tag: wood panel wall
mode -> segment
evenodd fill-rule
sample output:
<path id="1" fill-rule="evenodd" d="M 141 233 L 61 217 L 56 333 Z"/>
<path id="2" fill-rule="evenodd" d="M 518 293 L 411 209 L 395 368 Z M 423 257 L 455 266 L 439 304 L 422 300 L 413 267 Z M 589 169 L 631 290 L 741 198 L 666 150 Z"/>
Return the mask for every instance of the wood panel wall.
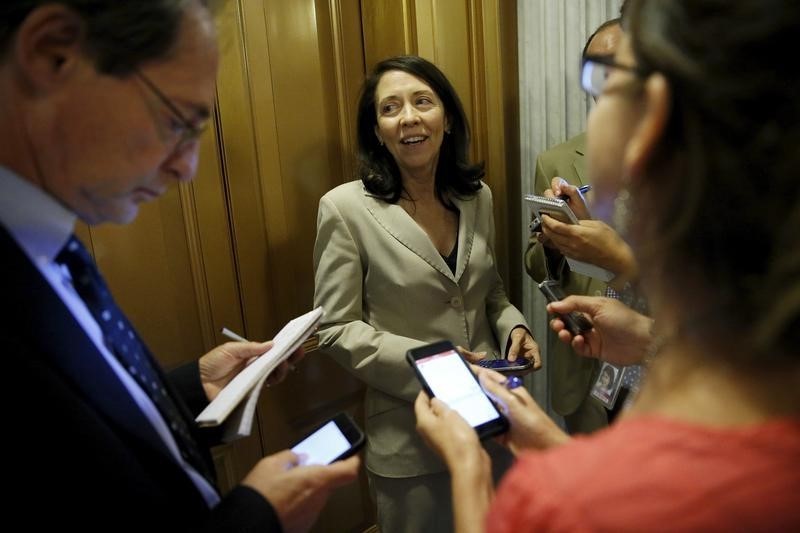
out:
<path id="1" fill-rule="evenodd" d="M 366 69 L 380 59 L 394 54 L 417 53 L 437 63 L 453 82 L 462 99 L 473 128 L 473 157 L 487 162 L 487 181 L 494 191 L 499 261 L 513 300 L 518 301 L 520 253 L 509 208 L 519 194 L 516 75 L 516 2 L 504 0 L 215 0 L 220 39 L 221 61 L 213 126 L 202 141 L 199 174 L 192 183 L 179 185 L 155 204 L 145 206 L 134 224 L 123 227 L 79 228 L 79 234 L 91 249 L 119 301 L 161 362 L 168 368 L 196 358 L 224 340 L 219 333 L 223 325 L 253 339 L 270 338 L 286 321 L 310 308 L 313 298 L 312 256 L 318 199 L 327 191 L 353 177 L 354 127 L 358 91 Z M 311 352 L 284 384 L 267 390 L 259 402 L 257 431 L 250 437 L 215 450 L 215 459 L 223 488 L 233 486 L 262 455 L 290 446 L 314 426 L 341 409 L 362 417 L 363 386 L 328 359 Z M 336 493 L 325 511 L 318 530 L 361 531 L 375 519 L 364 477 L 359 483 Z"/>

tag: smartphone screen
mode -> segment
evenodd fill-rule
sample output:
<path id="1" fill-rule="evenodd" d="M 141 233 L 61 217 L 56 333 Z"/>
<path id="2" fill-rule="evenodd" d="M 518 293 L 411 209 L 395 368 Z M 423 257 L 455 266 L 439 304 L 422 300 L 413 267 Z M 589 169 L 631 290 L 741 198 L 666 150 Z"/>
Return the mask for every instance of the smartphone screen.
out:
<path id="1" fill-rule="evenodd" d="M 302 464 L 309 465 L 326 465 L 352 454 L 364 443 L 364 435 L 347 414 L 341 413 L 326 423 L 292 448 L 292 451 L 298 454 L 303 454 L 307 457 Z"/>
<path id="2" fill-rule="evenodd" d="M 507 422 L 497 410 L 480 386 L 474 375 L 453 346 L 449 343 L 439 343 L 410 351 L 409 358 L 413 360 L 416 370 L 430 392 L 460 414 L 483 437 L 499 433 L 507 429 Z M 434 347 L 433 353 L 429 353 L 430 347 Z"/>

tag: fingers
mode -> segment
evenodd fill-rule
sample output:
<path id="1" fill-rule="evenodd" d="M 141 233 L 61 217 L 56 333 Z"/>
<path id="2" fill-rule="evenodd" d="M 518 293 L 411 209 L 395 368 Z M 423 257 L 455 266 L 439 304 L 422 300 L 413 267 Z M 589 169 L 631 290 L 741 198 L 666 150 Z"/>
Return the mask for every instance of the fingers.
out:
<path id="1" fill-rule="evenodd" d="M 420 391 L 414 403 L 414 408 L 417 420 L 417 426 L 419 427 L 428 424 L 434 416 L 431 408 L 429 396 L 424 391 Z"/>
<path id="2" fill-rule="evenodd" d="M 581 226 L 577 224 L 567 224 L 558 220 L 555 218 L 545 214 L 542 215 L 542 233 L 547 237 L 551 239 L 561 237 L 567 239 L 571 239 L 575 237 L 576 231 L 580 230 Z"/>
<path id="3" fill-rule="evenodd" d="M 594 296 L 587 296 L 571 295 L 557 302 L 553 302 L 547 305 L 547 309 L 549 313 L 558 314 L 563 314 L 575 311 L 586 313 L 591 319 L 598 313 L 600 306 L 605 298 Z"/>
<path id="4" fill-rule="evenodd" d="M 266 381 L 269 386 L 275 385 L 283 381 L 288 375 L 292 367 L 288 361 L 284 361 L 274 370 L 269 375 Z"/>
<path id="5" fill-rule="evenodd" d="M 506 357 L 509 361 L 513 362 L 517 359 L 524 337 L 525 337 L 524 333 L 520 334 L 518 330 L 516 329 L 511 332 L 511 343 L 507 352 Z"/>
<path id="6" fill-rule="evenodd" d="M 288 359 L 288 362 L 292 365 L 294 365 L 299 362 L 299 361 L 305 357 L 305 353 L 301 345 Z"/>
<path id="7" fill-rule="evenodd" d="M 596 354 L 592 352 L 590 344 L 586 342 L 585 336 L 579 335 L 572 339 L 571 345 L 575 353 L 584 357 L 595 358 L 599 358 L 600 353 Z"/>
<path id="8" fill-rule="evenodd" d="M 486 351 L 478 352 L 472 352 L 460 346 L 455 347 L 460 354 L 460 355 L 470 363 L 474 363 L 482 360 L 486 357 L 487 353 Z"/>
<path id="9" fill-rule="evenodd" d="M 526 335 L 522 344 L 522 355 L 527 359 L 533 361 L 534 369 L 537 369 L 541 367 L 541 357 L 539 347 L 537 343 L 533 338 L 531 334 L 526 331 Z"/>
<path id="10" fill-rule="evenodd" d="M 221 346 L 225 352 L 230 354 L 236 358 L 247 360 L 260 356 L 270 350 L 273 345 L 273 340 L 262 342 L 254 342 L 250 341 L 242 342 L 228 342 Z"/>
<path id="11" fill-rule="evenodd" d="M 556 176 L 551 179 L 551 190 L 554 195 L 559 195 L 563 193 L 563 188 L 569 185 L 567 181 L 560 177 Z"/>
<path id="12" fill-rule="evenodd" d="M 299 465 L 302 458 L 290 450 L 286 449 L 266 457 L 261 461 L 271 466 L 271 469 L 278 470 L 288 470 Z"/>
<path id="13" fill-rule="evenodd" d="M 419 405 L 429 409 L 430 403 L 430 398 L 424 390 L 421 390 L 417 396 L 415 400 L 415 409 Z"/>
<path id="14" fill-rule="evenodd" d="M 534 370 L 539 370 L 542 366 L 541 355 L 537 344 L 534 343 L 534 349 L 525 354 L 527 359 L 533 359 L 533 364 Z"/>
<path id="15" fill-rule="evenodd" d="M 353 456 L 347 459 L 335 462 L 325 467 L 326 475 L 326 479 L 325 483 L 328 487 L 333 488 L 347 484 L 353 481 L 357 476 L 361 461 L 358 456 Z"/>
<path id="16" fill-rule="evenodd" d="M 498 381 L 490 375 L 482 372 L 478 377 L 484 390 L 497 404 L 501 411 L 507 416 L 511 416 L 515 409 L 527 403 L 526 396 L 530 397 L 521 386 L 510 391 L 505 385 L 506 380 Z"/>
<path id="17" fill-rule="evenodd" d="M 554 318 L 550 320 L 549 325 L 551 329 L 558 334 L 561 339 L 561 332 L 565 330 L 570 337 L 566 340 L 571 342 L 571 334 L 567 329 L 566 331 L 566 326 L 559 316 L 555 316 Z M 549 305 L 547 308 L 548 312 L 550 312 Z"/>
<path id="18" fill-rule="evenodd" d="M 509 395 L 512 392 L 506 387 L 507 379 L 506 377 L 499 381 L 494 377 L 492 377 L 485 373 L 480 373 L 479 379 L 485 391 L 491 395 L 502 400 L 507 400 L 511 399 Z"/>
<path id="19" fill-rule="evenodd" d="M 502 374 L 494 370 L 478 367 L 476 373 L 480 380 L 482 375 L 484 379 L 491 380 L 497 383 L 501 383 L 505 382 L 507 378 Z"/>

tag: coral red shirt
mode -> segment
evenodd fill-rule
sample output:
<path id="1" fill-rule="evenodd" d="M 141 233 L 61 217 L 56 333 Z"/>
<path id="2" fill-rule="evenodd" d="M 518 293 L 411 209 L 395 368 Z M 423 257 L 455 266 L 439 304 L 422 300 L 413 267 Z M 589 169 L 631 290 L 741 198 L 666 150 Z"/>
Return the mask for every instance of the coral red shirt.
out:
<path id="1" fill-rule="evenodd" d="M 742 428 L 712 428 L 656 417 L 622 419 L 610 428 L 546 452 L 529 452 L 522 455 L 501 482 L 486 522 L 486 530 L 492 533 L 538 531 L 800 531 L 800 418 L 784 419 Z"/>

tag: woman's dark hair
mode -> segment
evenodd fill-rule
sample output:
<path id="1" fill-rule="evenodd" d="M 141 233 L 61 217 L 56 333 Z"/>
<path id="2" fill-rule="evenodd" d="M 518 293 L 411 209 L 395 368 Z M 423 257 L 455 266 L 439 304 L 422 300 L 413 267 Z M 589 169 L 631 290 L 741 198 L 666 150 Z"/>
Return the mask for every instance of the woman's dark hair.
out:
<path id="1" fill-rule="evenodd" d="M 56 0 L 56 2 L 70 8 L 82 16 L 86 25 L 86 53 L 94 59 L 96 68 L 99 72 L 120 77 L 132 73 L 135 68 L 146 61 L 160 58 L 168 54 L 176 39 L 183 13 L 194 0 Z M 1 0 L 0 5 L 0 59 L 6 54 L 16 31 L 31 11 L 55 0 Z M 203 6 L 207 2 L 199 1 Z"/>
<path id="2" fill-rule="evenodd" d="M 440 70 L 430 62 L 417 56 L 397 56 L 378 62 L 363 84 L 359 100 L 357 122 L 358 157 L 359 163 L 358 174 L 367 190 L 372 194 L 392 203 L 396 203 L 404 192 L 399 169 L 391 153 L 380 144 L 375 134 L 377 119 L 375 95 L 376 88 L 383 74 L 389 71 L 398 70 L 411 74 L 430 86 L 442 102 L 451 133 L 445 134 L 440 151 L 435 179 L 435 193 L 445 206 L 452 206 L 447 196 L 470 197 L 483 186 L 480 181 L 484 174 L 484 164 L 471 164 L 468 159 L 470 136 L 469 126 L 459 98 L 451 84 Z"/>
<path id="3" fill-rule="evenodd" d="M 662 289 L 678 296 L 678 309 L 684 311 L 684 330 L 717 343 L 728 331 L 745 340 L 735 348 L 752 361 L 779 361 L 800 356 L 800 131 L 800 79 L 795 62 L 785 59 L 794 49 L 800 24 L 800 3 L 777 0 L 627 0 L 624 22 L 637 64 L 646 71 L 660 73 L 668 80 L 671 101 L 667 129 L 651 161 L 630 189 L 635 200 L 632 238 L 642 267 Z"/>

